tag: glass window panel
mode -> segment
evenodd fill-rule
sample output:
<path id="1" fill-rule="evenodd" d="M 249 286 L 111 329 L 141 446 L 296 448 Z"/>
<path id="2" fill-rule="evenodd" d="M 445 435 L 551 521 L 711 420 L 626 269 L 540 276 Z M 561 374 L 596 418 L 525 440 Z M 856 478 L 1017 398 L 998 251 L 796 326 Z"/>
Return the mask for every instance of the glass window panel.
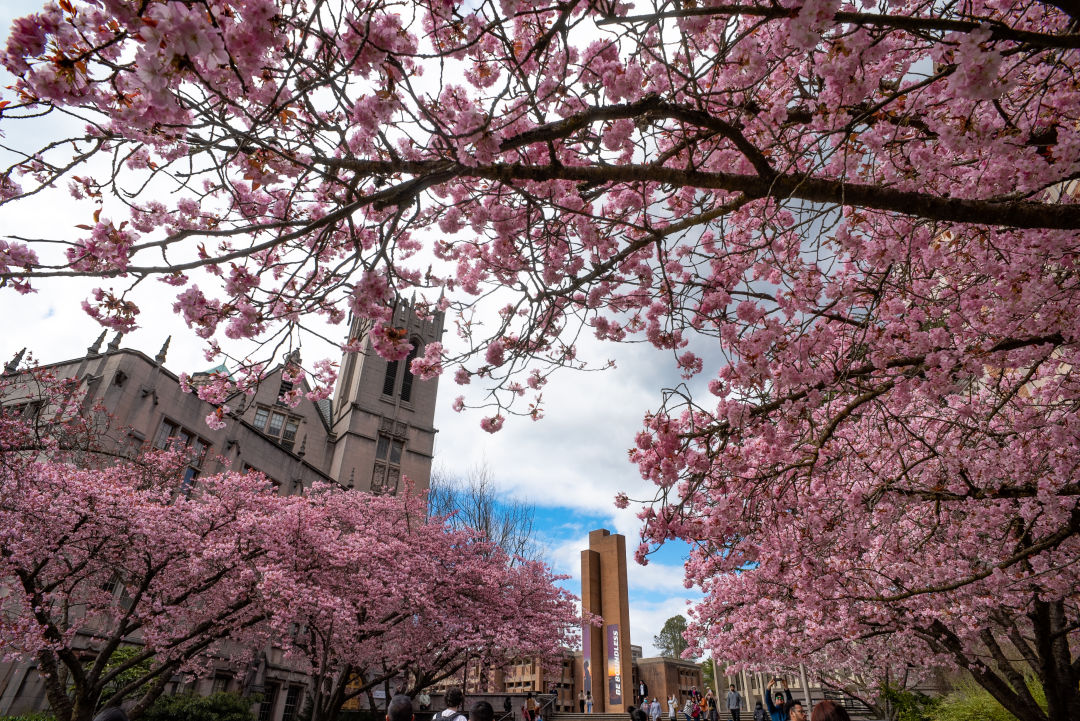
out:
<path id="1" fill-rule="evenodd" d="M 283 414 L 276 412 L 272 414 L 267 431 L 268 434 L 274 436 L 279 436 L 281 432 L 285 419 Z"/>
<path id="2" fill-rule="evenodd" d="M 389 438 L 385 436 L 381 435 L 378 438 L 376 457 L 379 459 L 386 459 L 389 446 Z"/>
<path id="3" fill-rule="evenodd" d="M 189 446 L 192 439 L 191 433 L 186 430 L 181 428 L 176 434 L 177 443 L 185 447 Z"/>
<path id="4" fill-rule="evenodd" d="M 391 467 L 387 471 L 387 478 L 384 489 L 386 493 L 394 494 L 397 492 L 400 473 L 399 469 Z"/>
<path id="5" fill-rule="evenodd" d="M 270 721 L 273 709 L 277 698 L 278 688 L 278 684 L 268 684 L 264 693 L 262 702 L 260 704 L 258 716 L 258 721 Z"/>
<path id="6" fill-rule="evenodd" d="M 254 424 L 259 430 L 265 430 L 267 419 L 268 421 L 269 413 L 265 408 L 258 408 L 255 413 Z"/>
<path id="7" fill-rule="evenodd" d="M 168 439 L 176 435 L 177 426 L 169 421 L 163 421 L 154 442 L 155 448 L 164 449 L 168 446 Z"/>
<path id="8" fill-rule="evenodd" d="M 392 361 L 387 363 L 386 371 L 382 390 L 383 394 L 392 396 L 394 391 L 398 366 L 400 362 L 396 361 Z"/>
<path id="9" fill-rule="evenodd" d="M 403 446 L 403 442 L 394 440 L 392 443 L 390 457 L 389 459 L 391 464 L 400 464 Z"/>
<path id="10" fill-rule="evenodd" d="M 375 464 L 372 477 L 371 488 L 372 492 L 380 492 L 385 483 L 386 475 L 386 467 L 381 464 Z"/>
<path id="11" fill-rule="evenodd" d="M 290 686 L 287 692 L 282 718 L 282 721 L 294 721 L 296 718 L 301 695 L 303 689 L 299 686 Z"/>
<path id="12" fill-rule="evenodd" d="M 297 420 L 293 418 L 288 418 L 285 424 L 282 439 L 291 441 L 295 439 L 297 428 L 298 430 L 298 424 Z"/>
<path id="13" fill-rule="evenodd" d="M 413 384 L 413 376 L 410 369 L 412 361 L 417 357 L 420 343 L 417 339 L 413 339 L 413 349 L 410 351 L 406 360 L 401 390 L 401 399 L 406 402 L 411 401 L 411 395 Z"/>
<path id="14" fill-rule="evenodd" d="M 210 445 L 201 439 L 197 438 L 192 442 L 192 447 L 195 451 L 193 457 L 193 464 L 197 466 L 201 466 L 204 460 Z"/>
<path id="15" fill-rule="evenodd" d="M 188 466 L 185 470 L 180 490 L 180 492 L 185 498 L 189 497 L 192 490 L 195 484 L 195 480 L 199 474 L 199 470 Z"/>

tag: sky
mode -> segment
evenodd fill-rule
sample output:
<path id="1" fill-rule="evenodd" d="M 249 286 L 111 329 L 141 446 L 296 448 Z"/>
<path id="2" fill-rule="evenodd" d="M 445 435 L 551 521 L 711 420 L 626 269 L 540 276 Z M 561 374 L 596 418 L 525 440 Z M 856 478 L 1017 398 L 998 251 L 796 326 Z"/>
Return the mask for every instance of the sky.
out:
<path id="1" fill-rule="evenodd" d="M 501 433 L 489 434 L 479 428 L 482 412 L 456 414 L 449 407 L 460 390 L 449 375 L 442 377 L 435 425 L 438 430 L 434 463 L 449 475 L 463 475 L 479 463 L 488 465 L 503 497 L 533 504 L 536 509 L 536 534 L 554 571 L 571 577 L 562 583 L 580 595 L 580 555 L 590 530 L 604 527 L 627 536 L 631 643 L 642 646 L 645 656 L 656 655 L 653 638 L 668 617 L 684 611 L 688 600 L 700 599 L 700 593 L 684 589 L 682 563 L 688 547 L 671 543 L 654 554 L 646 566 L 637 565 L 631 556 L 638 543 L 639 524 L 633 509 L 617 510 L 612 499 L 618 491 L 638 499 L 651 497 L 655 488 L 643 481 L 626 456 L 646 412 L 659 406 L 662 386 L 677 382 L 670 354 L 641 345 L 612 346 L 586 340 L 580 350 L 585 357 L 617 360 L 615 369 L 592 373 L 556 373 L 544 391 L 546 417 L 539 422 L 510 417 Z M 102 329 L 81 310 L 80 303 L 100 281 L 66 279 L 60 282 L 38 282 L 36 294 L 22 296 L 0 287 L 0 363 L 26 346 L 39 362 L 48 363 L 82 355 Z M 166 366 L 174 372 L 203 370 L 213 365 L 203 356 L 203 344 L 171 309 L 175 288 L 148 280 L 138 292 L 142 309 L 137 330 L 125 337 L 123 345 L 154 355 L 168 336 L 172 337 Z M 0 237 L 70 237 L 76 224 L 90 222 L 91 205 L 77 205 L 62 189 L 0 208 Z M 0 120 L 0 143 L 45 140 L 61 130 L 59 121 L 36 121 L 29 137 L 25 122 L 16 128 Z M 42 0 L 6 0 L 0 4 L 0 26 L 5 37 L 14 17 L 39 9 Z M 338 356 L 332 348 L 304 347 L 305 361 Z M 0 87 L 11 83 L 0 71 Z"/>

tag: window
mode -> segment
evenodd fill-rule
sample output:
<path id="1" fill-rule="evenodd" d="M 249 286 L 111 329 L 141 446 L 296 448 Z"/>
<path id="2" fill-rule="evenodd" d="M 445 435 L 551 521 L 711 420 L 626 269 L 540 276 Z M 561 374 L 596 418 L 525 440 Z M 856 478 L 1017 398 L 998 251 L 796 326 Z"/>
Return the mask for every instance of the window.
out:
<path id="1" fill-rule="evenodd" d="M 281 398 L 294 389 L 294 383 L 290 382 L 291 381 L 282 380 L 279 387 L 278 398 L 276 402 L 277 405 L 285 405 L 284 401 Z"/>
<path id="2" fill-rule="evenodd" d="M 416 337 L 411 340 L 413 347 L 408 356 L 405 363 L 405 370 L 403 376 L 400 396 L 402 401 L 410 403 L 414 377 L 411 371 L 411 363 L 418 355 L 422 341 Z"/>
<path id="3" fill-rule="evenodd" d="M 397 361 L 387 362 L 382 391 L 383 395 L 393 396 L 396 383 L 396 379 L 399 362 Z"/>
<path id="4" fill-rule="evenodd" d="M 218 674 L 214 676 L 211 693 L 221 693 L 227 691 L 231 678 L 227 675 Z"/>
<path id="5" fill-rule="evenodd" d="M 381 432 L 377 438 L 376 457 L 371 486 L 372 493 L 386 493 L 393 494 L 397 492 L 400 478 L 400 465 L 404 447 L 404 440 L 395 438 Z"/>
<path id="6" fill-rule="evenodd" d="M 162 422 L 154 441 L 153 446 L 162 450 L 174 447 L 191 448 L 189 466 L 184 471 L 180 492 L 184 497 L 188 497 L 201 471 L 201 467 L 210 448 L 211 444 L 189 430 L 166 418 Z"/>
<path id="7" fill-rule="evenodd" d="M 279 689 L 279 685 L 275 683 L 271 683 L 266 686 L 262 701 L 259 706 L 258 717 L 258 721 L 269 721 L 272 717 L 273 708 L 276 702 Z"/>
<path id="8" fill-rule="evenodd" d="M 296 438 L 301 418 L 289 415 L 281 411 L 258 406 L 252 424 L 287 450 L 292 451 L 295 445 Z"/>
<path id="9" fill-rule="evenodd" d="M 405 402 L 411 402 L 414 378 L 410 370 L 411 362 L 418 356 L 423 342 L 418 338 L 411 338 L 412 348 L 404 362 L 405 367 L 402 377 L 400 392 L 400 399 Z M 400 362 L 396 361 L 387 362 L 382 389 L 383 396 L 394 396 L 397 385 L 397 379 Z"/>
<path id="10" fill-rule="evenodd" d="M 288 688 L 283 711 L 282 721 L 295 721 L 300 701 L 302 691 L 302 687 L 297 685 L 293 685 Z"/>

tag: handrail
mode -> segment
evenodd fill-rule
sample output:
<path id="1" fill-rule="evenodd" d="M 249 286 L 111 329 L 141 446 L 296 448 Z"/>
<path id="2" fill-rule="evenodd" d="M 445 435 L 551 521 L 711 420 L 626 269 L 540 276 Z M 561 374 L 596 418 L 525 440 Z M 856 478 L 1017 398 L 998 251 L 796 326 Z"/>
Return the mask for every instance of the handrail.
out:
<path id="1" fill-rule="evenodd" d="M 552 694 L 537 694 L 537 698 L 543 700 L 538 706 L 538 711 L 541 716 L 545 718 L 549 717 L 547 713 L 555 703 L 558 697 L 557 693 Z"/>

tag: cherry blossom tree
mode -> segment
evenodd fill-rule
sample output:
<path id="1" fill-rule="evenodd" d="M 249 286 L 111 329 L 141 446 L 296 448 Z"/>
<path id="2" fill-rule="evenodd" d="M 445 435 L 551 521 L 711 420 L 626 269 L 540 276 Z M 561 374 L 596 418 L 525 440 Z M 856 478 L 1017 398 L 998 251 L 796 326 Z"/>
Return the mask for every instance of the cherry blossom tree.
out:
<path id="1" fill-rule="evenodd" d="M 277 638 L 285 639 L 285 650 L 310 676 L 312 718 L 318 721 L 335 721 L 344 703 L 385 682 L 404 683 L 411 693 L 454 674 L 469 661 L 494 666 L 527 656 L 551 666 L 574 641 L 581 622 L 572 595 L 560 587 L 545 563 L 515 560 L 472 531 L 452 530 L 441 517 L 429 517 L 423 496 L 377 496 L 323 487 L 304 497 L 291 497 L 266 532 L 281 544 L 270 552 L 281 571 L 266 602 L 278 610 L 271 619 Z"/>
<path id="2" fill-rule="evenodd" d="M 296 669 L 309 673 L 315 720 L 334 720 L 343 703 L 367 689 L 438 656 L 496 661 L 517 654 L 553 659 L 580 625 L 573 597 L 554 583 L 559 580 L 542 563 L 515 563 L 496 547 L 471 533 L 449 529 L 443 517 L 429 517 L 423 496 L 376 496 L 324 485 L 302 496 L 280 497 L 261 473 L 226 473 L 202 479 L 194 491 L 183 486 L 184 451 L 148 451 L 122 461 L 104 430 L 108 417 L 85 405 L 74 384 L 39 371 L 0 377 L 0 541 L 0 581 L 5 591 L 0 649 L 8 658 L 34 659 L 42 675 L 51 707 L 62 721 L 89 719 L 100 705 L 134 697 L 133 718 L 145 711 L 177 672 L 203 673 L 222 663 L 239 665 L 249 661 L 250 649 L 278 645 Z"/>
<path id="3" fill-rule="evenodd" d="M 3 523 L 0 574 L 5 590 L 0 648 L 8 658 L 33 658 L 44 682 L 48 701 L 58 720 L 75 721 L 90 719 L 100 703 L 134 697 L 133 715 L 137 715 L 158 697 L 175 672 L 200 671 L 228 637 L 250 643 L 265 616 L 257 600 L 252 562 L 259 554 L 259 524 L 276 497 L 250 477 L 231 475 L 207 479 L 197 498 L 169 502 L 179 486 L 180 475 L 145 459 L 143 464 L 121 464 L 106 470 L 87 470 L 56 462 L 29 462 L 15 475 L 7 463 L 0 467 L 0 515 Z M 137 648 L 116 663 L 118 649 Z"/>
<path id="4" fill-rule="evenodd" d="M 62 111 L 83 123 L 75 135 L 20 149 L 0 181 L 4 205 L 62 186 L 86 207 L 86 223 L 58 245 L 11 237 L 0 244 L 0 273 L 13 289 L 26 293 L 46 277 L 88 275 L 105 279 L 84 307 L 106 325 L 123 329 L 138 324 L 138 284 L 151 277 L 176 287 L 176 309 L 215 350 L 221 338 L 283 339 L 313 315 L 339 323 L 350 313 L 369 322 L 376 353 L 406 359 L 411 346 L 390 320 L 392 298 L 417 292 L 416 312 L 450 311 L 460 336 L 457 346 L 430 343 L 410 367 L 423 378 L 455 366 L 455 382 L 484 384 L 489 392 L 482 427 L 494 433 L 512 411 L 539 418 L 544 380 L 558 366 L 582 366 L 575 342 L 583 331 L 614 342 L 646 341 L 669 353 L 688 383 L 669 391 L 637 440 L 632 456 L 658 493 L 644 509 L 643 561 L 652 544 L 679 537 L 697 545 L 687 576 L 707 592 L 690 625 L 713 648 L 741 648 L 734 637 L 758 639 L 772 660 L 824 654 L 839 663 L 888 665 L 863 640 L 885 638 L 899 661 L 963 667 L 1021 720 L 1080 717 L 1077 587 L 1077 312 L 1080 6 L 1073 0 L 720 3 L 533 2 L 201 0 L 197 2 L 61 1 L 15 23 L 2 62 L 18 79 L 2 113 L 5 130 Z M 212 403 L 260 372 L 257 364 L 198 390 Z M 1025 688 L 1026 671 L 1043 684 L 1050 710 L 1039 711 Z M 317 386 L 334 380 L 324 365 Z"/>
<path id="5" fill-rule="evenodd" d="M 4 593 L 0 647 L 6 659 L 32 659 L 43 680 L 49 704 L 59 720 L 90 719 L 100 703 L 117 703 L 132 696 L 136 716 L 156 699 L 176 672 L 200 670 L 227 637 L 254 642 L 265 614 L 258 605 L 251 565 L 260 552 L 261 517 L 273 510 L 274 499 L 263 480 L 231 474 L 208 478 L 195 498 L 178 498 L 187 457 L 183 451 L 135 453 L 131 459 L 113 436 L 114 425 L 101 408 L 90 406 L 74 380 L 54 377 L 48 370 L 30 369 L 0 376 L 0 580 Z"/>

